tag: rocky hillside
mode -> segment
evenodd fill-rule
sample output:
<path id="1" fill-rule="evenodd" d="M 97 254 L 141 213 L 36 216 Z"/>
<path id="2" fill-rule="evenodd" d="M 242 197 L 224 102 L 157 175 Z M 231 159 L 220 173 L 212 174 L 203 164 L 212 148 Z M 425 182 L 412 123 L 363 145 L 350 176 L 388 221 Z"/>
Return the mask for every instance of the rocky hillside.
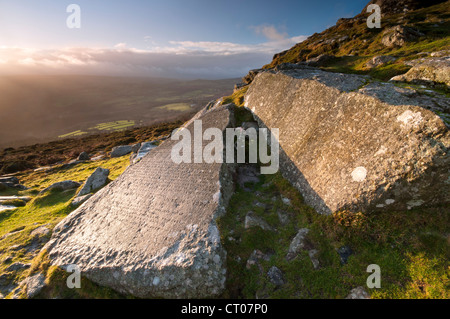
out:
<path id="1" fill-rule="evenodd" d="M 450 49 L 450 2 L 409 0 L 405 1 L 380 1 L 370 1 L 379 4 L 382 12 L 381 29 L 375 28 L 371 29 L 367 27 L 367 19 L 370 14 L 365 9 L 359 14 L 352 18 L 340 18 L 335 25 L 320 33 L 315 33 L 306 40 L 283 52 L 276 54 L 271 62 L 262 68 L 267 69 L 274 68 L 284 63 L 293 63 L 306 62 L 312 66 L 318 66 L 326 70 L 349 73 L 368 74 L 382 80 L 388 80 L 394 76 L 407 72 L 411 67 L 407 62 L 416 59 L 426 57 L 433 52 L 445 51 Z M 251 76 L 246 78 L 246 82 L 251 82 Z M 435 53 L 435 58 L 442 53 Z"/>
<path id="2" fill-rule="evenodd" d="M 17 172 L 0 179 L 0 298 L 338 298 L 360 299 L 371 298 L 449 298 L 450 222 L 449 198 L 450 188 L 450 106 L 448 97 L 449 3 L 377 0 L 383 11 L 382 29 L 367 29 L 365 11 L 353 19 L 340 19 L 337 25 L 276 56 L 270 65 L 250 72 L 236 88 L 233 95 L 211 102 L 183 126 L 192 135 L 196 118 L 204 121 L 203 128 L 235 129 L 240 134 L 251 129 L 279 128 L 279 172 L 271 175 L 261 175 L 262 159 L 240 163 L 174 163 L 171 157 L 175 141 L 167 138 L 167 131 L 178 124 L 121 133 L 92 140 L 79 140 L 85 151 L 72 161 L 26 171 L 2 166 Z M 66 284 L 71 263 L 79 265 L 82 276 L 80 289 L 71 289 Z M 381 288 L 367 286 L 368 266 L 376 264 L 381 270 Z M 34 165 L 39 166 L 47 146 L 38 144 Z M 3 154 L 11 159 L 20 157 L 22 150 L 5 150 Z M 56 152 L 69 158 L 68 149 L 58 144 Z M 224 151 L 238 149 L 238 145 L 227 144 Z M 185 154 L 195 157 L 195 150 L 190 149 Z M 254 140 L 244 138 L 247 147 Z"/>

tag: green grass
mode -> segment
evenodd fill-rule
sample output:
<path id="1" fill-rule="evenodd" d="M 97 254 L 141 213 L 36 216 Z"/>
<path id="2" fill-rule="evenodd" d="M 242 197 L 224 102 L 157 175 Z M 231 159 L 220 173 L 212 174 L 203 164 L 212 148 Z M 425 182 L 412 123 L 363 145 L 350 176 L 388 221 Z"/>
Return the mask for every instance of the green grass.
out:
<path id="1" fill-rule="evenodd" d="M 43 225 L 50 229 L 52 229 L 75 208 L 69 204 L 75 195 L 77 190 L 61 191 L 53 191 L 40 195 L 38 194 L 40 190 L 58 181 L 71 180 L 84 182 L 91 173 L 99 166 L 110 169 L 109 179 L 113 180 L 119 176 L 126 168 L 129 164 L 129 157 L 124 157 L 101 161 L 79 164 L 67 169 L 56 169 L 52 172 L 35 172 L 19 176 L 22 182 L 31 189 L 24 191 L 4 192 L 0 192 L 0 196 L 9 195 L 24 195 L 31 196 L 32 200 L 24 206 L 11 210 L 0 212 L 0 238 L 7 234 L 14 233 L 0 240 L 0 250 L 3 256 L 9 256 L 13 259 L 7 263 L 0 263 L 0 273 L 4 273 L 6 268 L 12 263 L 18 262 L 27 263 L 32 262 L 34 255 L 26 251 L 25 246 L 31 243 L 30 233 L 35 229 Z M 19 282 L 29 275 L 29 269 L 15 274 L 16 281 Z M 17 246 L 24 248 L 16 249 Z"/>
<path id="2" fill-rule="evenodd" d="M 240 107 L 244 105 L 244 97 L 249 88 L 250 87 L 246 86 L 235 92 L 231 95 L 226 97 L 224 97 L 222 104 L 223 105 L 231 103 L 234 103 L 235 105 Z"/>
<path id="3" fill-rule="evenodd" d="M 190 111 L 191 109 L 191 108 L 190 104 L 184 103 L 172 103 L 174 104 L 170 104 L 158 107 L 160 109 L 164 109 L 170 111 L 181 111 L 179 112 Z"/>
<path id="4" fill-rule="evenodd" d="M 228 268 L 227 291 L 223 297 L 240 298 L 252 298 L 265 295 L 271 298 L 345 298 L 352 289 L 358 286 L 364 286 L 374 298 L 449 298 L 449 261 L 450 254 L 447 236 L 450 228 L 448 207 L 438 207 L 427 210 L 417 210 L 405 212 L 387 212 L 373 215 L 341 213 L 330 216 L 319 215 L 303 202 L 301 195 L 279 174 L 273 176 L 264 176 L 254 192 L 248 193 L 238 189 L 232 199 L 226 215 L 218 222 L 225 248 L 228 252 L 227 259 Z M 315 271 L 306 252 L 289 263 L 285 258 L 290 243 L 299 228 L 310 228 L 309 239 L 319 251 L 320 269 Z M 251 210 L 266 220 L 278 232 L 262 231 L 258 229 L 243 229 L 245 215 Z M 381 289 L 368 289 L 365 284 L 369 274 L 365 271 L 370 264 L 378 264 L 381 268 Z M 254 249 L 273 254 L 269 261 L 261 261 L 264 273 L 260 275 L 258 267 L 246 268 L 246 262 Z M 287 284 L 279 288 L 274 287 L 267 278 L 266 273 L 274 264 L 284 272 Z M 354 252 L 347 264 L 341 265 L 337 249 L 344 245 L 349 245 Z M 282 211 L 288 214 L 290 221 L 286 226 L 281 225 L 277 216 L 277 211 Z M 257 208 L 253 204 L 255 200 L 267 204 L 266 209 Z M 280 196 L 290 198 L 292 206 L 284 205 Z"/>
<path id="5" fill-rule="evenodd" d="M 116 131 L 125 129 L 131 127 L 135 125 L 135 121 L 131 120 L 119 120 L 121 121 L 117 121 L 104 123 L 99 124 L 94 127 L 90 128 L 93 130 L 104 131 Z"/>

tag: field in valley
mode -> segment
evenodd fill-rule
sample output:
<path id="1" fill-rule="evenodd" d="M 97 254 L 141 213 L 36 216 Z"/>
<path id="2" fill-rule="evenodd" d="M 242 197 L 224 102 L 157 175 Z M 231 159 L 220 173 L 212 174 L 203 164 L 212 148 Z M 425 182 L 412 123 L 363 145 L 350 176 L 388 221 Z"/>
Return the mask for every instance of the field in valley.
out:
<path id="1" fill-rule="evenodd" d="M 0 76 L 0 149 L 46 142 L 64 138 L 124 130 L 134 127 L 151 125 L 164 122 L 187 119 L 211 100 L 230 94 L 237 79 L 215 80 L 181 80 L 154 78 L 141 78 L 90 76 L 21 76 Z"/>

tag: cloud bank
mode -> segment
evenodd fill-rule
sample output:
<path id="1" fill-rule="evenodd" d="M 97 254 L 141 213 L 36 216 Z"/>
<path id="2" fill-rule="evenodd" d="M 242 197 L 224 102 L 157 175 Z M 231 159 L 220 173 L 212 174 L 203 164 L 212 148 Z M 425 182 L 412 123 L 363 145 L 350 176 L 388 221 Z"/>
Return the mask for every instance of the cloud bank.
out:
<path id="1" fill-rule="evenodd" d="M 128 47 L 126 43 L 119 43 L 112 48 L 98 48 L 76 47 L 47 50 L 41 50 L 26 48 L 0 46 L 0 74 L 27 74 L 31 73 L 48 74 L 80 74 L 122 76 L 142 76 L 180 78 L 199 78 L 212 79 L 240 77 L 246 74 L 249 69 L 257 68 L 271 61 L 273 54 L 289 48 L 295 44 L 304 40 L 306 36 L 301 36 L 290 38 L 269 26 L 254 27 L 255 32 L 266 36 L 269 41 L 258 44 L 240 44 L 228 42 L 218 42 L 170 41 L 167 46 L 161 47 L 155 46 L 145 50 Z M 150 40 L 147 36 L 145 40 Z"/>

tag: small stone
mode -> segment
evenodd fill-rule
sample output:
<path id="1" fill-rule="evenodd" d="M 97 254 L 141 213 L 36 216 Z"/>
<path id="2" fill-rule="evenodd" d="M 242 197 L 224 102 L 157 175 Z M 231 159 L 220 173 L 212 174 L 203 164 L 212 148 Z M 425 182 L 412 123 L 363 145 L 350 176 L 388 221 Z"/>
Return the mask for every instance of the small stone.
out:
<path id="1" fill-rule="evenodd" d="M 105 185 L 108 179 L 109 173 L 109 169 L 105 169 L 100 167 L 98 167 L 89 177 L 84 184 L 82 188 L 77 195 L 77 197 L 83 196 L 88 194 L 96 190 Z"/>
<path id="2" fill-rule="evenodd" d="M 278 218 L 281 224 L 283 225 L 287 225 L 289 222 L 289 217 L 287 213 L 282 211 L 277 211 Z"/>
<path id="3" fill-rule="evenodd" d="M 353 253 L 352 249 L 348 246 L 342 246 L 342 247 L 337 250 L 339 251 L 337 251 L 340 257 L 341 262 L 342 264 L 346 264 L 348 261 L 348 259 Z"/>
<path id="4" fill-rule="evenodd" d="M 30 264 L 26 264 L 18 262 L 12 264 L 8 267 L 6 269 L 7 272 L 18 271 L 25 270 L 23 269 L 27 269 L 32 265 Z"/>
<path id="5" fill-rule="evenodd" d="M 80 205 L 86 201 L 91 197 L 92 197 L 92 194 L 86 194 L 88 195 L 79 196 L 74 199 L 71 203 L 72 206 L 76 206 Z"/>
<path id="6" fill-rule="evenodd" d="M 320 264 L 318 258 L 317 259 L 318 250 L 314 249 L 313 249 L 308 252 L 309 256 L 310 259 L 313 265 L 313 268 L 316 270 L 320 268 Z"/>
<path id="7" fill-rule="evenodd" d="M 290 199 L 286 198 L 287 197 L 282 197 L 282 202 L 286 205 L 291 206 L 291 202 Z"/>
<path id="8" fill-rule="evenodd" d="M 90 157 L 88 153 L 84 152 L 83 152 L 81 153 L 80 153 L 77 159 L 79 161 L 86 161 L 90 160 Z"/>
<path id="9" fill-rule="evenodd" d="M 370 299 L 370 296 L 361 285 L 360 287 L 354 288 L 350 293 L 345 299 Z"/>
<path id="10" fill-rule="evenodd" d="M 307 239 L 307 234 L 309 233 L 309 229 L 305 228 L 303 228 L 299 230 L 297 234 L 292 241 L 289 248 L 286 258 L 288 261 L 294 259 L 301 251 L 302 250 L 307 250 L 309 249 L 311 245 Z"/>
<path id="11" fill-rule="evenodd" d="M 128 154 L 132 152 L 132 146 L 126 145 L 121 145 L 123 146 L 118 146 L 113 148 L 110 156 L 112 157 L 110 158 L 115 158 L 123 156 Z"/>
<path id="12" fill-rule="evenodd" d="M 27 295 L 30 299 L 34 297 L 40 293 L 42 289 L 46 286 L 45 281 L 45 277 L 43 274 L 39 273 L 27 279 Z"/>
<path id="13" fill-rule="evenodd" d="M 277 286 L 281 286 L 285 284 L 285 282 L 283 274 L 281 270 L 275 266 L 274 266 L 270 268 L 267 274 L 269 278 L 269 279 L 273 284 Z"/>
<path id="14" fill-rule="evenodd" d="M 132 146 L 132 153 L 137 153 L 141 147 L 141 143 L 137 143 L 133 145 Z"/>
<path id="15" fill-rule="evenodd" d="M 263 229 L 264 230 L 273 230 L 273 228 L 265 221 L 261 218 L 257 216 L 252 212 L 250 212 L 246 215 L 245 220 L 245 229 L 248 229 L 254 227 L 259 227 Z"/>
<path id="16" fill-rule="evenodd" d="M 31 238 L 40 238 L 45 236 L 49 234 L 51 230 L 44 226 L 41 226 L 32 231 L 30 235 Z"/>

